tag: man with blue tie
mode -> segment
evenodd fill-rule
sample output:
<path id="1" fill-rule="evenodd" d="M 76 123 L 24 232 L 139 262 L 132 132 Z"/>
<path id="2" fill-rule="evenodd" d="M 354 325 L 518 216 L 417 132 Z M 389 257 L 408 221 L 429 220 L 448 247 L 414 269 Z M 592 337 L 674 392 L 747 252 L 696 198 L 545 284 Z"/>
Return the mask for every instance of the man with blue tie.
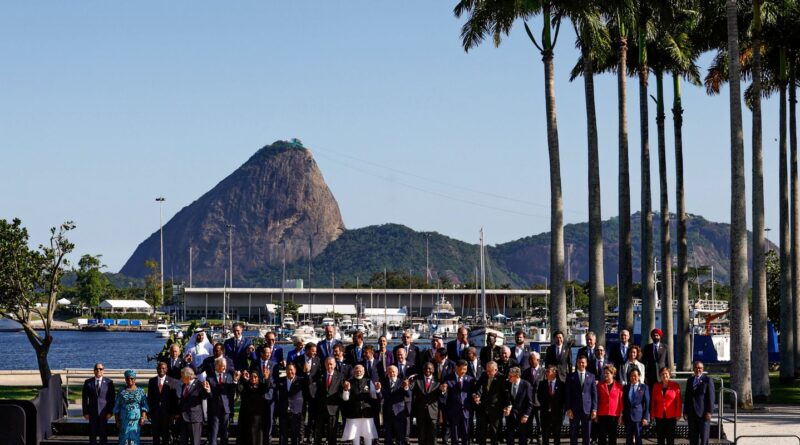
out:
<path id="1" fill-rule="evenodd" d="M 389 445 L 407 445 L 408 423 L 410 412 L 407 402 L 411 396 L 410 383 L 408 380 L 399 378 L 397 367 L 393 365 L 386 370 L 386 378 L 383 383 L 378 383 L 375 388 L 379 392 L 378 397 L 383 401 L 384 439 L 384 444 Z"/>
<path id="2" fill-rule="evenodd" d="M 450 359 L 456 361 L 461 359 L 465 359 L 466 349 L 473 345 L 469 343 L 468 331 L 466 327 L 462 326 L 457 329 L 457 338 L 447 343 L 447 352 Z"/>
<path id="3" fill-rule="evenodd" d="M 527 381 L 521 378 L 522 371 L 516 367 L 509 370 L 508 381 L 506 388 L 508 395 L 508 404 L 504 409 L 503 414 L 506 420 L 506 445 L 514 445 L 516 440 L 521 445 L 527 445 L 529 428 L 528 424 L 532 421 L 533 395 L 532 385 Z"/>
<path id="4" fill-rule="evenodd" d="M 612 362 L 617 369 L 622 369 L 623 366 L 628 358 L 628 350 L 632 345 L 630 342 L 630 331 L 624 329 L 619 332 L 619 342 L 613 344 L 609 346 L 608 357 L 609 361 Z"/>
<path id="5" fill-rule="evenodd" d="M 247 360 L 246 351 L 251 342 L 243 337 L 243 325 L 240 323 L 235 323 L 232 329 L 234 337 L 225 340 L 224 345 L 225 356 L 230 358 L 234 361 L 235 370 L 243 371 L 247 369 Z"/>
<path id="6" fill-rule="evenodd" d="M 349 366 L 354 367 L 358 364 L 362 364 L 363 360 L 364 342 L 364 334 L 360 331 L 356 331 L 353 335 L 353 343 L 345 347 L 344 354 L 344 360 Z"/>
<path id="7" fill-rule="evenodd" d="M 545 366 L 556 366 L 559 380 L 565 382 L 568 374 L 571 370 L 571 351 L 569 345 L 565 344 L 564 335 L 561 331 L 556 331 L 553 335 L 553 343 L 547 347 L 545 355 Z"/>
<path id="8" fill-rule="evenodd" d="M 334 345 L 342 343 L 335 338 L 335 327 L 332 325 L 326 325 L 324 332 L 325 338 L 317 343 L 317 354 L 323 362 L 329 357 L 333 356 L 334 352 Z"/>
<path id="9" fill-rule="evenodd" d="M 233 402 L 235 397 L 238 380 L 241 374 L 238 371 L 233 378 L 226 371 L 226 357 L 217 357 L 214 362 L 215 372 L 213 377 L 208 377 L 202 386 L 208 395 L 207 410 L 209 429 L 208 433 L 209 445 L 216 445 L 218 436 L 222 445 L 228 445 L 228 426 L 229 420 L 233 411 Z"/>
<path id="10" fill-rule="evenodd" d="M 85 419 L 89 420 L 89 444 L 95 445 L 98 436 L 100 445 L 106 445 L 107 441 L 107 435 L 106 428 L 108 420 L 112 417 L 112 411 L 114 407 L 116 397 L 113 382 L 109 379 L 104 377 L 104 365 L 101 363 L 96 363 L 94 367 L 94 377 L 87 379 L 84 383 L 82 390 L 82 411 Z"/>
<path id="11" fill-rule="evenodd" d="M 623 418 L 627 437 L 626 442 L 627 445 L 642 445 L 642 427 L 647 425 L 649 420 L 650 398 L 650 391 L 640 380 L 639 370 L 636 368 L 632 368 L 629 375 L 629 383 L 624 388 L 624 399 Z"/>
<path id="12" fill-rule="evenodd" d="M 469 445 L 469 421 L 473 408 L 473 401 L 471 396 L 474 392 L 474 380 L 467 375 L 467 363 L 464 359 L 457 361 L 455 374 L 451 374 L 440 386 L 440 390 L 444 393 L 443 398 L 443 402 L 445 407 L 445 418 L 450 427 L 450 431 L 451 445 Z"/>
<path id="13" fill-rule="evenodd" d="M 278 380 L 277 389 L 278 399 L 277 408 L 280 418 L 280 445 L 299 445 L 302 425 L 305 400 L 309 397 L 308 391 L 304 377 L 298 377 L 295 364 L 289 363 L 286 368 L 286 376 Z"/>
<path id="14" fill-rule="evenodd" d="M 684 417 L 687 421 L 689 425 L 689 439 L 690 445 L 707 445 L 709 440 L 710 427 L 710 423 L 715 404 L 715 392 L 713 380 L 708 376 L 704 374 L 704 364 L 700 361 L 696 361 L 693 366 L 694 375 L 687 379 L 683 410 Z"/>
<path id="15" fill-rule="evenodd" d="M 570 421 L 570 445 L 576 445 L 578 441 L 578 431 L 582 431 L 583 445 L 589 445 L 591 438 L 591 423 L 596 418 L 597 406 L 597 392 L 595 376 L 587 371 L 587 357 L 579 356 L 576 362 L 576 371 L 569 375 L 566 384 L 566 414 Z"/>

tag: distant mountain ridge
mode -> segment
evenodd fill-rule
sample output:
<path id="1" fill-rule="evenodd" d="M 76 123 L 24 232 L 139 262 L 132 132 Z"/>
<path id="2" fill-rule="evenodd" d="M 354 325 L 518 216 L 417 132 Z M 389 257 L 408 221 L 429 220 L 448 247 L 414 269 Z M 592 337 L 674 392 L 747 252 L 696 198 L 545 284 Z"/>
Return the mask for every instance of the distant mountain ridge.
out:
<path id="1" fill-rule="evenodd" d="M 386 224 L 346 230 L 337 202 L 325 182 L 310 151 L 297 142 L 278 141 L 260 149 L 246 162 L 208 192 L 180 211 L 164 225 L 164 269 L 178 281 L 189 281 L 189 247 L 192 247 L 193 285 L 221 286 L 229 265 L 228 224 L 233 224 L 233 252 L 234 286 L 280 286 L 283 272 L 282 264 L 285 252 L 288 278 L 303 278 L 307 285 L 316 287 L 367 282 L 371 276 L 384 270 L 411 274 L 426 279 L 426 239 L 429 253 L 430 278 L 434 284 L 440 277 L 452 284 L 475 283 L 479 260 L 479 244 L 460 241 L 435 232 L 418 232 L 399 224 Z M 525 287 L 545 284 L 549 278 L 549 231 L 487 248 L 487 280 L 496 286 Z M 713 265 L 717 280 L 728 281 L 729 224 L 712 222 L 698 215 L 688 215 L 689 265 Z M 569 275 L 575 280 L 588 281 L 588 223 L 565 224 L 565 245 L 571 246 Z M 606 285 L 616 283 L 619 245 L 618 217 L 603 221 L 604 267 Z M 159 233 L 155 232 L 138 246 L 121 271 L 123 275 L 140 278 L 146 275 L 145 260 L 159 258 Z M 640 213 L 634 213 L 632 219 L 634 281 L 640 281 Z M 659 256 L 659 225 L 654 225 L 654 255 Z M 671 214 L 672 222 L 673 256 L 676 255 L 675 216 Z M 309 249 L 313 256 L 309 265 Z"/>

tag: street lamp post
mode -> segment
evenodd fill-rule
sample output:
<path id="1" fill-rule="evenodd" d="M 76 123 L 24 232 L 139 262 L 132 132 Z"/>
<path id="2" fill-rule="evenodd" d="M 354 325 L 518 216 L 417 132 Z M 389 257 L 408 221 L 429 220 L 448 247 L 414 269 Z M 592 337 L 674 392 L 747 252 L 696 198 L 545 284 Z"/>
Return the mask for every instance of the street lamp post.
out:
<path id="1" fill-rule="evenodd" d="M 163 235 L 163 204 L 165 200 L 164 196 L 160 196 L 154 199 L 157 202 L 159 202 L 160 214 L 160 273 L 160 280 L 161 298 L 164 299 L 164 274 Z M 153 311 L 157 310 L 155 307 Z"/>

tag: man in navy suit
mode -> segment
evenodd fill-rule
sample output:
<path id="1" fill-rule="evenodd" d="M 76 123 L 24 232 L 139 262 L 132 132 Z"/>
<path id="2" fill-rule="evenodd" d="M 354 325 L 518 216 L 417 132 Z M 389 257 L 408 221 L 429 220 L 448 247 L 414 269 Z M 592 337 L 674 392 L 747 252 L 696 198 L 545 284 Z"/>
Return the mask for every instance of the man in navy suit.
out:
<path id="1" fill-rule="evenodd" d="M 336 368 L 338 372 L 342 374 L 343 380 L 345 381 L 349 380 L 352 376 L 353 370 L 353 366 L 348 364 L 345 360 L 344 345 L 338 342 L 334 347 L 333 352 L 333 357 L 336 361 Z"/>
<path id="2" fill-rule="evenodd" d="M 437 429 L 439 413 L 439 405 L 441 394 L 439 387 L 439 382 L 435 379 L 433 364 L 427 362 L 422 369 L 422 375 L 418 377 L 412 385 L 413 413 L 417 421 L 419 441 L 419 445 L 436 445 Z"/>
<path id="3" fill-rule="evenodd" d="M 455 362 L 449 359 L 449 351 L 443 347 L 435 351 L 433 366 L 434 364 L 434 373 L 436 376 L 438 381 L 443 382 L 452 374 L 455 372 Z"/>
<path id="4" fill-rule="evenodd" d="M 467 327 L 462 326 L 457 329 L 457 338 L 447 343 L 447 354 L 450 359 L 456 361 L 465 358 L 467 348 L 474 345 L 469 343 L 468 332 Z"/>
<path id="5" fill-rule="evenodd" d="M 98 436 L 100 445 L 107 445 L 107 434 L 106 430 L 107 422 L 111 417 L 115 402 L 115 389 L 111 380 L 103 376 L 104 372 L 104 365 L 101 363 L 96 363 L 94 367 L 94 377 L 87 379 L 84 383 L 82 391 L 82 410 L 84 418 L 89 421 L 89 441 L 90 445 L 96 445 Z"/>
<path id="6" fill-rule="evenodd" d="M 216 343 L 213 347 L 213 355 L 205 358 L 200 365 L 195 369 L 196 375 L 205 372 L 207 377 L 211 378 L 215 377 L 215 360 L 220 357 L 226 358 L 226 370 L 225 372 L 233 376 L 235 371 L 235 366 L 233 360 L 228 357 L 225 357 L 224 352 L 224 345 L 221 343 Z"/>
<path id="7" fill-rule="evenodd" d="M 396 358 L 396 351 L 399 349 L 405 349 L 407 360 L 413 365 L 419 367 L 421 364 L 422 355 L 418 347 L 413 344 L 413 335 L 411 330 L 405 330 L 401 337 L 401 343 L 394 347 L 392 352 Z"/>
<path id="8" fill-rule="evenodd" d="M 484 367 L 478 358 L 478 353 L 476 347 L 473 346 L 469 348 L 468 347 L 465 360 L 467 361 L 468 365 L 468 370 L 467 372 L 473 379 L 478 380 L 484 372 Z"/>
<path id="9" fill-rule="evenodd" d="M 248 373 L 258 373 L 260 382 L 267 382 L 269 379 L 274 384 L 279 374 L 279 364 L 274 361 L 271 355 L 272 349 L 263 347 L 260 351 L 260 356 L 253 364 Z M 263 418 L 264 424 L 264 437 L 268 438 L 272 437 L 272 432 L 274 424 L 275 412 L 275 404 L 273 399 L 268 392 L 265 396 L 265 413 Z"/>
<path id="10" fill-rule="evenodd" d="M 586 345 L 578 349 L 577 356 L 581 356 L 582 355 L 587 357 L 588 361 L 587 369 L 594 374 L 594 372 L 592 372 L 591 365 L 596 355 L 596 350 L 597 346 L 596 341 L 596 334 L 592 331 L 588 331 L 585 335 L 585 339 Z M 602 371 L 601 374 L 602 377 Z"/>
<path id="11" fill-rule="evenodd" d="M 304 425 L 304 436 L 308 442 L 311 440 L 312 434 L 316 429 L 316 419 L 317 415 L 316 400 L 318 375 L 323 371 L 320 359 L 316 356 L 317 348 L 316 344 L 310 342 L 305 344 L 304 349 L 305 352 L 294 360 L 297 375 L 305 379 L 306 384 L 308 388 L 308 396 L 305 401 L 304 418 L 306 413 L 308 414 L 308 420 Z"/>
<path id="12" fill-rule="evenodd" d="M 407 379 L 400 378 L 397 367 L 393 365 L 386 370 L 386 378 L 383 382 L 376 385 L 376 389 L 379 390 L 379 396 L 383 403 L 384 437 L 384 444 L 389 445 L 404 445 L 407 443 L 408 427 L 408 422 L 410 413 L 408 403 L 411 398 L 410 383 Z"/>
<path id="13" fill-rule="evenodd" d="M 357 331 L 353 334 L 353 340 L 352 344 L 346 346 L 344 352 L 344 360 L 348 365 L 352 367 L 363 362 L 364 358 L 364 336 L 363 332 Z"/>
<path id="14" fill-rule="evenodd" d="M 505 388 L 507 394 L 508 404 L 504 409 L 503 413 L 506 420 L 506 445 L 514 445 L 516 439 L 520 445 L 527 445 L 528 441 L 528 425 L 532 420 L 532 407 L 533 393 L 531 384 L 521 378 L 522 371 L 516 367 L 509 370 L 508 381 Z"/>
<path id="15" fill-rule="evenodd" d="M 469 445 L 469 419 L 473 410 L 473 401 L 471 396 L 475 391 L 473 379 L 467 375 L 467 364 L 465 360 L 459 360 L 456 364 L 456 373 L 451 375 L 439 386 L 444 393 L 445 417 L 450 427 L 451 445 Z"/>
<path id="16" fill-rule="evenodd" d="M 597 406 L 597 394 L 595 376 L 587 371 L 587 357 L 579 356 L 576 362 L 576 371 L 568 376 L 566 384 L 566 413 L 570 421 L 570 427 L 571 445 L 576 445 L 578 441 L 579 428 L 582 433 L 584 445 L 589 445 L 591 440 L 591 423 L 596 418 Z"/>
<path id="17" fill-rule="evenodd" d="M 215 360 L 215 372 L 214 377 L 210 377 L 203 383 L 203 387 L 207 394 L 207 412 L 209 428 L 208 435 L 210 445 L 216 445 L 218 436 L 222 445 L 228 445 L 228 422 L 231 416 L 238 380 L 241 374 L 237 372 L 233 378 L 226 371 L 226 358 L 220 357 Z"/>
<path id="18" fill-rule="evenodd" d="M 181 350 L 179 344 L 174 343 L 170 346 L 168 358 L 161 360 L 167 362 L 167 375 L 176 380 L 180 380 L 181 370 L 185 367 L 190 366 L 181 355 Z"/>
<path id="19" fill-rule="evenodd" d="M 524 331 L 518 330 L 515 334 L 515 344 L 513 348 L 511 348 L 511 355 L 516 361 L 523 372 L 529 367 L 529 357 L 531 352 L 530 347 L 525 344 L 526 339 Z"/>
<path id="20" fill-rule="evenodd" d="M 409 361 L 407 359 L 404 348 L 396 349 L 396 358 L 394 366 L 397 368 L 398 374 L 398 378 L 404 380 L 417 373 L 414 365 Z"/>
<path id="21" fill-rule="evenodd" d="M 693 366 L 694 375 L 687 379 L 684 401 L 683 414 L 689 425 L 689 437 L 690 445 L 707 445 L 709 440 L 710 424 L 711 418 L 715 405 L 715 392 L 713 380 L 708 376 L 703 374 L 704 368 L 702 361 L 696 361 Z"/>
<path id="22" fill-rule="evenodd" d="M 488 439 L 492 445 L 497 445 L 500 433 L 500 424 L 503 410 L 508 406 L 508 402 L 504 379 L 498 373 L 497 363 L 491 361 L 486 364 L 486 372 L 475 382 L 475 391 L 473 395 L 473 401 L 476 406 L 475 409 L 477 415 L 478 433 L 478 444 L 485 445 Z"/>
<path id="23" fill-rule="evenodd" d="M 537 399 L 540 405 L 542 445 L 548 445 L 551 438 L 555 445 L 560 445 L 560 435 L 564 414 L 564 384 L 558 377 L 558 371 L 556 365 L 549 365 L 546 370 L 545 379 L 540 382 L 537 391 Z"/>
<path id="24" fill-rule="evenodd" d="M 297 376 L 297 370 L 294 364 L 291 363 L 286 366 L 286 376 L 278 380 L 277 387 L 277 411 L 280 417 L 280 445 L 299 445 L 301 434 L 305 401 L 309 396 L 305 378 Z"/>
<path id="25" fill-rule="evenodd" d="M 167 362 L 159 362 L 157 366 L 157 376 L 149 379 L 147 397 L 149 410 L 147 415 L 151 421 L 151 425 L 154 445 L 169 445 L 170 441 L 170 423 L 172 418 L 176 411 L 177 400 L 174 388 L 178 382 L 167 375 Z"/>
<path id="26" fill-rule="evenodd" d="M 365 377 L 374 383 L 380 382 L 383 378 L 378 361 L 374 355 L 375 351 L 373 345 L 365 345 L 363 353 L 363 365 L 365 369 Z M 380 415 L 380 401 L 376 399 L 375 400 L 371 400 L 373 413 L 373 421 L 380 435 L 381 430 Z"/>
<path id="27" fill-rule="evenodd" d="M 647 425 L 649 420 L 650 396 L 650 391 L 640 380 L 639 370 L 636 368 L 632 368 L 629 375 L 630 382 L 624 387 L 623 402 L 623 419 L 625 426 L 627 437 L 626 444 L 638 445 L 642 445 L 642 427 Z"/>
<path id="28" fill-rule="evenodd" d="M 234 363 L 235 370 L 243 371 L 247 369 L 247 348 L 250 343 L 251 342 L 243 337 L 243 325 L 240 323 L 235 323 L 232 329 L 234 337 L 229 339 L 225 340 L 224 345 L 225 356 L 231 358 Z"/>
<path id="29" fill-rule="evenodd" d="M 607 353 L 609 361 L 612 362 L 617 369 L 621 369 L 627 360 L 627 352 L 630 347 L 633 346 L 630 342 L 630 332 L 626 329 L 620 330 L 619 337 L 620 341 L 609 346 Z"/>
<path id="30" fill-rule="evenodd" d="M 201 385 L 195 378 L 194 370 L 190 367 L 184 367 L 181 372 L 181 385 L 176 385 L 176 390 L 178 398 L 178 414 L 180 425 L 180 438 L 182 445 L 187 445 L 191 439 L 192 445 L 201 445 L 203 417 L 202 401 L 208 398 L 208 392 L 202 389 Z"/>
<path id="31" fill-rule="evenodd" d="M 337 344 L 341 344 L 340 340 L 335 339 L 335 327 L 331 325 L 327 325 L 324 330 L 325 338 L 317 343 L 317 354 L 321 360 L 325 360 L 329 357 L 333 356 L 334 350 L 334 346 Z"/>
<path id="32" fill-rule="evenodd" d="M 271 349 L 271 354 L 272 360 L 279 364 L 284 362 L 284 352 L 282 347 L 276 344 L 276 333 L 272 331 L 268 331 L 264 336 L 264 344 L 259 347 L 256 351 L 256 355 L 259 356 L 262 349 L 267 348 Z"/>
<path id="33" fill-rule="evenodd" d="M 552 365 L 557 367 L 559 379 L 565 383 L 567 374 L 571 371 L 571 349 L 564 341 L 564 334 L 560 331 L 556 331 L 553 336 L 553 343 L 547 347 L 545 355 L 545 366 L 549 366 Z"/>
<path id="34" fill-rule="evenodd" d="M 545 379 L 545 368 L 540 365 L 540 354 L 535 351 L 531 351 L 529 358 L 529 367 L 521 373 L 521 378 L 530 384 L 532 393 L 531 401 L 532 405 L 530 415 L 531 419 L 528 423 L 528 432 L 533 437 L 535 432 L 534 426 L 539 427 L 539 433 L 541 433 L 541 425 L 539 413 L 540 405 L 538 399 L 538 387 L 540 382 Z M 538 443 L 538 434 L 536 437 Z"/>

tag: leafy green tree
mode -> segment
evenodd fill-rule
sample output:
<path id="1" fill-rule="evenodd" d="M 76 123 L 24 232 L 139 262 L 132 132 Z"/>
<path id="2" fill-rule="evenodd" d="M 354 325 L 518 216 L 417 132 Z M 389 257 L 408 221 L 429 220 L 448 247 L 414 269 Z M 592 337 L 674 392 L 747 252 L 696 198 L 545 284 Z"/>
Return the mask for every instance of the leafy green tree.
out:
<path id="1" fill-rule="evenodd" d="M 78 263 L 78 269 L 76 272 L 76 289 L 78 298 L 89 308 L 95 308 L 99 305 L 101 297 L 106 294 L 109 287 L 109 283 L 107 278 L 99 271 L 106 265 L 101 264 L 100 255 L 95 256 L 87 254 L 81 257 Z"/>
<path id="2" fill-rule="evenodd" d="M 66 234 L 76 226 L 71 222 L 66 222 L 57 227 L 51 228 L 50 245 L 40 245 L 36 250 L 29 247 L 29 235 L 19 219 L 9 222 L 3 218 L 0 222 L 0 316 L 7 317 L 20 323 L 36 354 L 42 385 L 48 386 L 51 371 L 48 360 L 48 353 L 53 340 L 51 329 L 65 267 L 69 265 L 65 257 L 74 249 L 74 245 L 67 239 Z"/>
<path id="3" fill-rule="evenodd" d="M 152 306 L 154 311 L 163 304 L 163 295 L 161 294 L 160 281 L 160 273 L 158 263 L 156 260 L 145 260 L 145 267 L 151 271 L 146 277 L 145 291 L 146 293 L 146 301 Z M 167 287 L 165 283 L 165 290 Z"/>
<path id="4" fill-rule="evenodd" d="M 769 250 L 765 256 L 766 279 L 767 311 L 767 315 L 770 321 L 775 325 L 776 329 L 781 330 L 781 315 L 780 270 L 781 265 L 778 252 L 774 250 Z"/>

